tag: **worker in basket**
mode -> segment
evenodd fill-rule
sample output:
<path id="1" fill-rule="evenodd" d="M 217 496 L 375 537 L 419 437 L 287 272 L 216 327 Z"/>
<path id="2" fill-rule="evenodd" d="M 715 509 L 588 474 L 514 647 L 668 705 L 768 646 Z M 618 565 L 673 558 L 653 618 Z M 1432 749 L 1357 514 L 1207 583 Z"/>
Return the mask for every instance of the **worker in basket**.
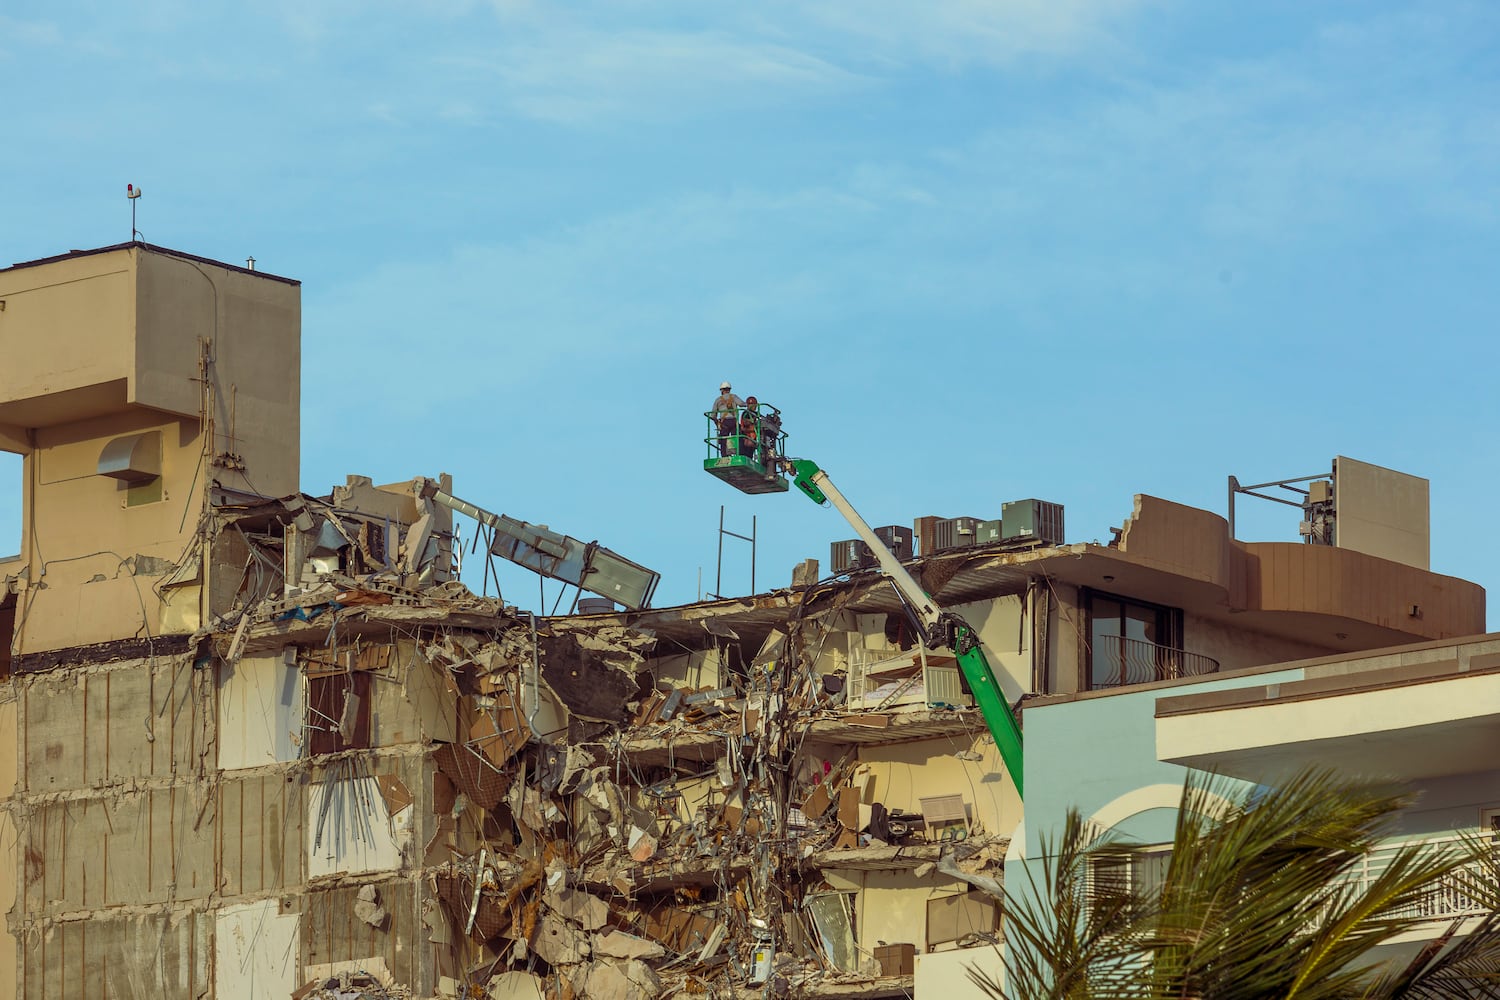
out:
<path id="1" fill-rule="evenodd" d="M 740 414 L 738 426 L 738 448 L 740 456 L 756 458 L 760 429 L 759 425 L 758 404 L 754 395 L 746 399 L 744 410 Z"/>
<path id="2" fill-rule="evenodd" d="M 721 457 L 731 455 L 730 439 L 736 432 L 736 416 L 739 410 L 744 404 L 742 400 L 732 392 L 730 381 L 726 380 L 721 383 L 720 394 L 714 401 L 710 410 L 718 433 L 718 446 Z"/>
<path id="3" fill-rule="evenodd" d="M 759 434 L 761 454 L 760 461 L 768 470 L 772 470 L 778 458 L 778 450 L 781 431 L 781 420 L 775 408 L 769 408 L 759 419 Z"/>

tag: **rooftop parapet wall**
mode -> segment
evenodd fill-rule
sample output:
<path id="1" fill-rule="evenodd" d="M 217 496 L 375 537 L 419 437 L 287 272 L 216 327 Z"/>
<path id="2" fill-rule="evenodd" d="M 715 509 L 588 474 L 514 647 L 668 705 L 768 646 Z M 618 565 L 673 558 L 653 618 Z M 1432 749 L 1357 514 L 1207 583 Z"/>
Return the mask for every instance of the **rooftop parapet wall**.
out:
<path id="1" fill-rule="evenodd" d="M 1289 611 L 1344 617 L 1433 639 L 1480 634 L 1485 630 L 1486 602 L 1484 589 L 1477 584 L 1347 549 L 1291 543 L 1240 543 L 1248 553 L 1247 609 L 1272 612 Z"/>
<path id="2" fill-rule="evenodd" d="M 135 372 L 136 287 L 134 257 L 127 249 L 109 253 L 62 260 L 30 269 L 16 268 L 0 271 L 0 343 L 6 362 L 0 366 L 0 423 L 20 428 L 47 426 L 117 410 L 126 406 L 129 384 Z"/>
<path id="3" fill-rule="evenodd" d="M 1125 521 L 1118 544 L 1119 551 L 1141 559 L 1162 570 L 1223 589 L 1232 607 L 1243 600 L 1244 551 L 1230 539 L 1226 520 L 1210 512 L 1146 495 L 1136 494 L 1131 516 Z"/>
<path id="4" fill-rule="evenodd" d="M 300 368 L 300 288 L 296 282 L 142 244 L 125 244 L 0 270 L 0 339 L 6 364 L 0 366 L 0 423 L 15 428 L 47 427 L 139 406 L 181 416 L 198 417 L 201 407 L 200 338 L 214 340 L 221 369 L 230 370 L 246 428 L 257 426 L 256 402 L 268 403 L 295 432 Z M 291 471 L 295 477 L 296 433 L 280 443 L 292 449 Z M 265 485 L 271 492 L 292 492 L 294 481 Z"/>
<path id="5" fill-rule="evenodd" d="M 1270 612 L 1324 616 L 1372 625 L 1423 638 L 1438 638 L 1483 633 L 1485 626 L 1485 592 L 1478 584 L 1348 549 L 1295 543 L 1236 541 L 1229 536 L 1227 521 L 1215 514 L 1145 495 L 1136 495 L 1133 514 L 1125 523 L 1117 550 L 1141 564 L 1209 585 L 1221 592 L 1227 609 L 1234 612 Z"/>

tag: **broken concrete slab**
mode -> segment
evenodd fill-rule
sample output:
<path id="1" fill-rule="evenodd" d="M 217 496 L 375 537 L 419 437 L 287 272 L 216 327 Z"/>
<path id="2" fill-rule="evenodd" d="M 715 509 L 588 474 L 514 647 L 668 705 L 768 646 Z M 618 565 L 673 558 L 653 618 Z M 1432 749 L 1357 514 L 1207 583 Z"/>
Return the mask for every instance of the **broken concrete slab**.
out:
<path id="1" fill-rule="evenodd" d="M 535 932 L 530 939 L 530 947 L 540 958 L 554 966 L 580 963 L 588 958 L 591 948 L 587 934 L 574 924 L 552 912 L 544 912 L 538 921 Z"/>
<path id="2" fill-rule="evenodd" d="M 549 889 L 544 896 L 544 902 L 554 913 L 580 926 L 586 931 L 594 931 L 603 927 L 609 918 L 609 907 L 605 901 L 583 890 L 566 887 L 561 887 L 554 889 Z"/>
<path id="3" fill-rule="evenodd" d="M 544 981 L 533 973 L 517 971 L 503 973 L 491 979 L 486 988 L 487 1000 L 544 1000 Z"/>
<path id="4" fill-rule="evenodd" d="M 596 935 L 593 939 L 593 950 L 595 955 L 602 958 L 639 959 L 643 960 L 661 958 L 666 954 L 665 949 L 660 943 L 617 930 L 612 929 L 603 935 Z"/>
<path id="5" fill-rule="evenodd" d="M 607 961 L 596 962 L 589 967 L 585 981 L 585 995 L 592 1000 L 651 1000 L 661 992 L 661 981 L 644 962 L 633 960 L 623 963 Z"/>
<path id="6" fill-rule="evenodd" d="M 353 908 L 356 917 L 373 927 L 381 930 L 386 924 L 389 916 L 387 910 L 380 903 L 378 892 L 374 885 L 366 885 L 359 890 Z"/>

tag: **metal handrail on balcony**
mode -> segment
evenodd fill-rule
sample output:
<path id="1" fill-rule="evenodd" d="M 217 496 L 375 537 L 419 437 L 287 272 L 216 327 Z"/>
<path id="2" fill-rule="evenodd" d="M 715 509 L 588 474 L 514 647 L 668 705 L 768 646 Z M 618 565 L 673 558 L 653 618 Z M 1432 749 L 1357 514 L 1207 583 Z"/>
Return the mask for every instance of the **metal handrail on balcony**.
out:
<path id="1" fill-rule="evenodd" d="M 1206 655 L 1121 636 L 1097 637 L 1091 651 L 1090 689 L 1098 690 L 1171 679 L 1217 673 L 1220 666 L 1217 660 Z"/>
<path id="2" fill-rule="evenodd" d="M 1491 904 L 1500 888 L 1497 884 L 1494 865 L 1477 860 L 1453 870 L 1431 891 L 1393 915 L 1438 920 L 1481 916 L 1490 912 Z M 1464 836 L 1457 835 L 1383 844 L 1363 856 L 1350 877 L 1365 889 L 1383 873 L 1398 850 L 1411 843 L 1462 846 L 1465 842 Z"/>

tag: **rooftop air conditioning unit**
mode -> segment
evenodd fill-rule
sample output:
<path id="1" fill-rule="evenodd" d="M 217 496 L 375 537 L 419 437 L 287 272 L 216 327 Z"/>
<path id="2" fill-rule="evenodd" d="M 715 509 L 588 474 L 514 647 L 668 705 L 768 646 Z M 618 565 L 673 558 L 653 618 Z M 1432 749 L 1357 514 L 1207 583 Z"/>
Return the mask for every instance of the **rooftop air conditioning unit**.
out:
<path id="1" fill-rule="evenodd" d="M 871 549 L 860 539 L 851 539 L 830 543 L 830 561 L 832 574 L 837 575 L 877 566 L 877 561 Z"/>
<path id="2" fill-rule="evenodd" d="M 1013 543 L 1028 542 L 1039 545 L 1064 545 L 1064 507 L 1060 504 L 1034 499 L 1008 502 L 1002 505 L 1001 532 L 1002 540 Z"/>
<path id="3" fill-rule="evenodd" d="M 970 547 L 976 544 L 976 536 L 979 520 L 973 517 L 958 517 L 939 521 L 936 526 L 934 551 L 939 551 L 963 547 Z"/>
<path id="4" fill-rule="evenodd" d="M 912 559 L 914 554 L 912 529 L 901 525 L 891 525 L 873 529 L 875 533 L 898 560 L 905 561 Z"/>

